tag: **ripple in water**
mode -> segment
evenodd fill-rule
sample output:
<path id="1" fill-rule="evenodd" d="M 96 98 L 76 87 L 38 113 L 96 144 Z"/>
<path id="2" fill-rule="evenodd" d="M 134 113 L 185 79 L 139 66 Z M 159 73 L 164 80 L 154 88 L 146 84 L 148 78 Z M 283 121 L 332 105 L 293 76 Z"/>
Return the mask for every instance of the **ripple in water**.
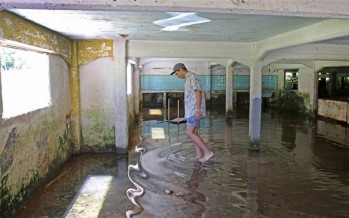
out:
<path id="1" fill-rule="evenodd" d="M 129 168 L 129 176 L 136 188 L 129 194 L 135 206 L 134 210 L 128 212 L 127 216 L 150 217 L 244 217 L 248 216 L 269 217 L 292 217 L 296 216 L 313 217 L 344 217 L 349 216 L 349 178 L 348 174 L 349 166 L 349 153 L 347 149 L 348 145 L 330 140 L 331 136 L 326 135 L 317 128 L 317 123 L 296 119 L 286 119 L 276 114 L 262 116 L 261 139 L 261 152 L 256 152 L 248 150 L 248 119 L 243 117 L 228 120 L 223 119 L 224 115 L 203 121 L 200 130 L 201 137 L 215 153 L 215 161 L 204 164 L 196 162 L 194 149 L 192 144 L 185 134 L 185 124 L 176 125 L 160 121 L 144 121 L 142 128 L 143 141 L 138 147 L 143 149 L 137 166 Z M 163 138 L 152 135 L 152 128 L 163 129 L 164 134 Z M 321 123 L 322 127 L 327 124 Z"/>

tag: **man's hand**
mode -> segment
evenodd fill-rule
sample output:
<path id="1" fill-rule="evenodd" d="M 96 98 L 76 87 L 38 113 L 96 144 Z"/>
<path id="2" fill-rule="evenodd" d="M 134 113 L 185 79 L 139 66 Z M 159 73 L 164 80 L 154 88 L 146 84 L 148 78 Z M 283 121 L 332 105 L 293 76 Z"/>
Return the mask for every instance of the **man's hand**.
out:
<path id="1" fill-rule="evenodd" d="M 195 116 L 196 120 L 200 120 L 202 116 L 201 113 L 201 111 L 197 110 L 196 109 Z"/>
<path id="2" fill-rule="evenodd" d="M 185 118 L 175 118 L 169 121 L 172 121 L 170 122 L 179 123 L 185 121 Z"/>

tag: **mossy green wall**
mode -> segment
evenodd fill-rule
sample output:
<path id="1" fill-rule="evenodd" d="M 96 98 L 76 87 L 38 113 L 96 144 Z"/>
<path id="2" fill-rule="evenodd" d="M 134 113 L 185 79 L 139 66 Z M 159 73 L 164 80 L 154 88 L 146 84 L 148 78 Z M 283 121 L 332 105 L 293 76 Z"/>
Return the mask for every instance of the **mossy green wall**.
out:
<path id="1" fill-rule="evenodd" d="M 115 98 L 116 86 L 115 61 L 113 51 L 113 40 L 107 40 L 77 41 L 77 62 L 72 63 L 72 40 L 43 27 L 35 24 L 7 11 L 0 11 L 0 38 L 7 42 L 24 44 L 47 50 L 50 55 L 50 77 L 52 106 L 6 120 L 0 119 L 0 180 L 1 184 L 0 191 L 0 217 L 10 217 L 50 178 L 74 152 L 102 152 L 115 150 Z M 77 115 L 72 113 L 72 99 L 80 104 L 78 114 L 81 118 L 82 144 L 77 144 L 77 140 L 72 133 L 72 125 Z M 69 85 L 71 81 L 70 77 L 75 69 L 79 72 L 79 96 L 72 96 L 72 88 L 77 88 Z M 127 98 L 131 105 L 127 110 L 129 130 L 134 120 L 133 94 Z"/>
<path id="2" fill-rule="evenodd" d="M 33 111 L 26 114 L 0 121 L 0 143 L 1 187 L 1 217 L 10 217 L 31 196 L 51 177 L 72 154 L 75 146 L 74 139 L 70 132 L 69 125 L 70 98 L 68 76 L 68 69 L 65 62 L 60 57 L 52 55 L 50 59 L 51 98 L 52 106 Z"/>
<path id="3" fill-rule="evenodd" d="M 51 102 L 51 106 L 33 111 L 26 114 L 4 120 L 0 118 L 0 199 L 0 217 L 10 217 L 52 176 L 71 155 L 74 151 L 75 147 L 74 138 L 70 131 L 70 96 L 68 66 L 71 54 L 70 52 L 71 40 L 63 36 L 19 17 L 11 13 L 4 11 L 0 11 L 0 36 L 5 42 L 26 44 L 51 51 L 49 57 L 49 70 Z"/>
<path id="4" fill-rule="evenodd" d="M 114 67 L 115 63 L 114 58 L 110 57 L 99 57 L 80 66 L 80 79 L 81 113 L 82 137 L 82 141 L 81 152 L 115 152 L 115 98 L 116 86 L 115 88 L 116 75 Z"/>
<path id="5" fill-rule="evenodd" d="M 113 74 L 114 65 L 112 57 L 113 57 L 113 40 L 89 40 L 87 41 L 78 41 L 78 61 L 80 69 L 81 103 L 81 111 L 82 133 L 83 141 L 81 149 L 82 152 L 108 152 L 115 151 L 115 143 L 114 106 L 114 85 L 112 81 L 114 81 Z"/>

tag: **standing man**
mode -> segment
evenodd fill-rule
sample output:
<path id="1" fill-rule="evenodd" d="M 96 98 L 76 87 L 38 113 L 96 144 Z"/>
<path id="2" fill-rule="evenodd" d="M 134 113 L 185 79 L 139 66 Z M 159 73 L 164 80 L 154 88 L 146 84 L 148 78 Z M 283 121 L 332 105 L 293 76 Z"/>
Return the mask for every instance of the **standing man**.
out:
<path id="1" fill-rule="evenodd" d="M 185 117 L 184 117 L 187 121 L 186 128 L 186 132 L 187 136 L 191 139 L 194 145 L 195 150 L 197 159 L 201 162 L 205 162 L 212 158 L 214 154 L 208 148 L 201 138 L 199 134 L 199 127 L 201 118 L 206 115 L 205 99 L 204 94 L 202 90 L 202 85 L 196 74 L 187 70 L 187 69 L 183 63 L 178 63 L 174 66 L 173 71 L 170 75 L 176 74 L 178 78 L 185 79 L 185 94 L 184 98 L 185 108 Z"/>

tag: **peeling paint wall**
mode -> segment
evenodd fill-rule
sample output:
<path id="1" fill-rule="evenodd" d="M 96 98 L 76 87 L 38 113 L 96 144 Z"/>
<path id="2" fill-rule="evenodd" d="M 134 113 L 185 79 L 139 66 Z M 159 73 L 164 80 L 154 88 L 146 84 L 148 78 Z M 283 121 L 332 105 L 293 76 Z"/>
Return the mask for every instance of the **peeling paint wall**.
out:
<path id="1" fill-rule="evenodd" d="M 318 102 L 318 115 L 329 118 L 339 121 L 349 124 L 349 103 L 344 101 L 338 101 L 323 99 L 319 99 Z"/>
<path id="2" fill-rule="evenodd" d="M 73 41 L 65 37 L 5 11 L 0 11 L 0 38 L 11 42 L 15 42 L 50 50 L 50 87 L 52 102 L 52 106 L 9 119 L 0 121 L 0 217 L 10 217 L 50 178 L 74 152 L 102 152 L 115 150 L 115 94 L 118 90 L 115 86 L 116 77 L 115 60 L 113 52 L 114 40 L 77 41 L 77 62 L 72 66 L 72 47 Z M 81 118 L 82 138 L 82 145 L 77 143 L 77 138 L 73 134 L 72 128 L 73 120 L 71 99 L 78 101 L 81 105 L 78 114 Z M 79 73 L 80 95 L 76 97 L 71 97 L 72 91 L 70 85 L 70 77 L 75 68 Z M 127 113 L 129 117 L 128 128 L 130 129 L 134 120 L 134 93 L 127 96 L 129 105 Z"/>
<path id="3" fill-rule="evenodd" d="M 113 57 L 113 40 L 87 40 L 83 41 L 78 41 L 78 51 L 79 49 L 78 56 L 78 65 L 80 66 L 88 63 L 98 58 L 105 57 Z"/>
<path id="4" fill-rule="evenodd" d="M 78 41 L 78 59 L 80 75 L 80 107 L 82 134 L 82 141 L 81 152 L 116 152 L 115 127 L 115 98 L 118 87 L 116 87 L 117 74 L 116 73 L 116 64 L 113 52 L 114 41 L 110 40 L 94 40 L 90 41 Z M 130 131 L 135 118 L 134 99 L 135 93 L 131 93 L 127 98 L 127 102 L 128 130 Z M 135 70 L 132 68 L 132 76 Z"/>
<path id="5" fill-rule="evenodd" d="M 71 56 L 71 40 L 63 36 L 45 28 L 11 13 L 6 11 L 0 11 L 0 38 L 21 43 L 28 45 L 37 47 L 49 50 L 56 54 L 62 56 L 67 63 L 70 64 Z"/>
<path id="6" fill-rule="evenodd" d="M 0 120 L 0 159 L 1 175 L 0 179 L 1 183 L 0 189 L 1 197 L 1 217 L 9 217 L 32 195 L 51 177 L 70 156 L 74 148 L 73 138 L 69 132 L 69 122 L 70 100 L 68 74 L 68 68 L 66 63 L 61 57 L 54 55 L 50 55 L 49 59 L 50 63 L 50 76 L 52 105 L 26 114 L 5 120 Z"/>
<path id="7" fill-rule="evenodd" d="M 0 11 L 0 38 L 11 44 L 19 43 L 51 51 L 49 55 L 49 74 L 50 82 L 51 106 L 33 111 L 26 114 L 14 117 L 6 120 L 0 119 L 0 203 L 0 217 L 11 217 L 22 204 L 30 198 L 61 166 L 71 155 L 75 148 L 74 138 L 70 130 L 70 96 L 68 66 L 70 62 L 71 54 L 70 50 L 71 42 L 68 38 L 19 17 L 9 12 L 4 11 Z"/>
<path id="8" fill-rule="evenodd" d="M 115 152 L 115 119 L 114 115 L 115 107 L 115 83 L 116 79 L 115 66 L 116 64 L 113 58 L 113 40 L 92 40 L 88 41 L 78 41 L 78 62 L 80 74 L 80 109 L 82 133 L 82 141 L 81 152 Z"/>

